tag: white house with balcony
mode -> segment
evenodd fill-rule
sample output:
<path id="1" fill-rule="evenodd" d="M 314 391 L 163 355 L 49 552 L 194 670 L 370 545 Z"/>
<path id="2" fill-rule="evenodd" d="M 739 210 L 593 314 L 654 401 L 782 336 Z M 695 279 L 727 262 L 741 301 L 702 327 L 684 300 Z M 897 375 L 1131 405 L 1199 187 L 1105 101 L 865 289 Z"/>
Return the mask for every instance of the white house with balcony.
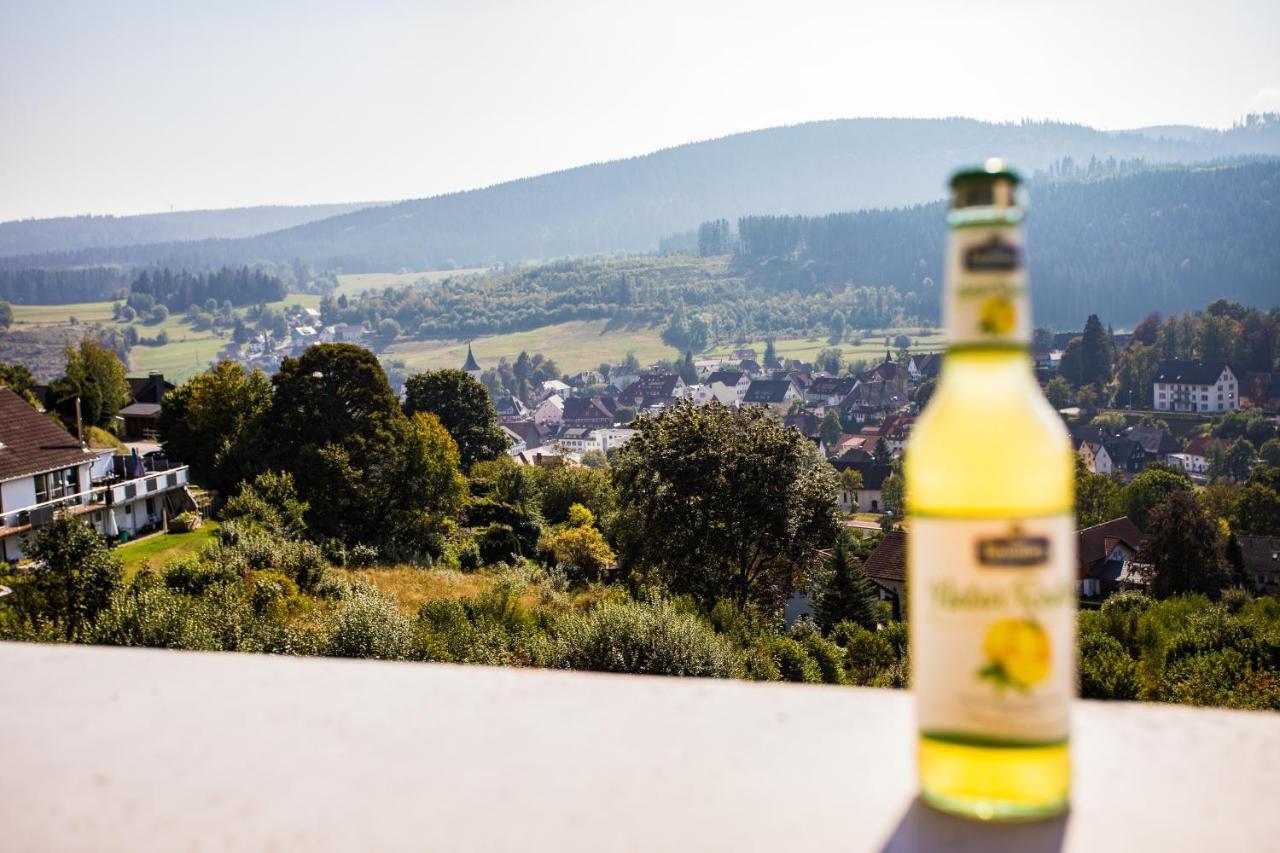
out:
<path id="1" fill-rule="evenodd" d="M 61 512 L 71 512 L 111 540 L 132 538 L 165 527 L 170 516 L 195 506 L 187 491 L 187 468 L 135 457 L 109 457 L 85 447 L 48 416 L 42 415 L 12 390 L 0 386 L 0 560 L 14 563 L 26 555 L 27 539 Z"/>
<path id="2" fill-rule="evenodd" d="M 1194 360 L 1173 360 L 1160 362 L 1153 380 L 1153 402 L 1155 410 L 1179 412 L 1220 412 L 1233 411 L 1239 408 L 1239 381 L 1230 366 L 1224 362 L 1209 362 Z"/>

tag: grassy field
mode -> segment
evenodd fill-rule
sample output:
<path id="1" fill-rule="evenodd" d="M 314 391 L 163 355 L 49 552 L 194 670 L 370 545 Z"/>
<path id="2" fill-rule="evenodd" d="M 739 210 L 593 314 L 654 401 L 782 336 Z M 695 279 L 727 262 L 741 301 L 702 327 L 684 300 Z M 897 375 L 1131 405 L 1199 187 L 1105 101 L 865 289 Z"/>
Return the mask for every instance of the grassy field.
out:
<path id="1" fill-rule="evenodd" d="M 163 322 L 158 324 L 136 321 L 130 324 L 113 320 L 111 301 L 60 305 L 13 305 L 15 329 L 65 325 L 72 316 L 80 323 L 99 323 L 103 326 L 121 328 L 132 324 L 142 338 L 153 338 L 163 331 L 168 335 L 168 343 L 162 346 L 139 345 L 132 348 L 129 368 L 131 373 L 140 374 L 155 371 L 163 372 L 170 381 L 180 382 L 204 370 L 230 340 L 229 335 L 220 335 L 209 329 L 195 330 L 182 313 L 173 313 Z M 268 303 L 268 307 L 279 309 L 293 305 L 318 308 L 321 297 L 313 294 L 291 294 L 284 300 Z"/>
<path id="2" fill-rule="evenodd" d="M 573 321 L 529 331 L 477 338 L 472 341 L 473 353 L 482 368 L 494 367 L 503 355 L 512 361 L 521 351 L 540 352 L 554 359 L 561 371 L 568 373 L 594 368 L 604 361 L 615 363 L 624 359 L 628 351 L 634 351 L 641 364 L 664 358 L 673 358 L 677 353 L 660 340 L 661 327 L 611 328 L 607 320 Z M 412 370 L 438 369 L 442 367 L 461 367 L 466 357 L 466 341 L 408 341 L 393 345 L 385 354 L 389 358 L 401 359 Z"/>
<path id="3" fill-rule="evenodd" d="M 425 287 L 447 278 L 475 275 L 487 272 L 483 267 L 472 269 L 442 270 L 424 272 L 402 273 L 378 273 L 346 274 L 337 276 L 338 286 L 334 293 L 335 298 L 341 295 L 356 296 L 370 289 L 381 290 L 387 287 L 399 288 L 404 286 Z"/>
<path id="4" fill-rule="evenodd" d="M 206 521 L 199 529 L 188 533 L 160 534 L 122 545 L 114 551 L 120 558 L 127 575 L 131 575 L 147 563 L 157 570 L 170 560 L 196 553 L 215 537 L 218 526 L 217 522 Z"/>
<path id="5" fill-rule="evenodd" d="M 80 323 L 112 322 L 112 303 L 108 301 L 53 305 L 12 305 L 15 327 L 23 324 L 36 325 L 63 324 L 69 322 L 73 316 Z"/>
<path id="6" fill-rule="evenodd" d="M 794 358 L 806 361 L 813 361 L 821 350 L 831 348 L 840 349 L 846 361 L 857 358 L 870 359 L 883 356 L 886 350 L 893 351 L 892 339 L 889 346 L 885 347 L 885 338 L 905 334 L 912 339 L 911 350 L 920 352 L 939 351 L 945 349 L 945 339 L 940 333 L 928 336 L 919 336 L 916 328 L 896 328 L 887 330 L 859 331 L 854 334 L 862 339 L 857 345 L 848 339 L 837 345 L 830 344 L 826 336 L 818 336 L 775 340 L 775 351 L 780 358 Z M 737 348 L 753 348 L 762 359 L 766 344 L 762 341 L 748 344 L 728 344 L 712 348 L 698 357 L 704 358 L 728 357 Z"/>

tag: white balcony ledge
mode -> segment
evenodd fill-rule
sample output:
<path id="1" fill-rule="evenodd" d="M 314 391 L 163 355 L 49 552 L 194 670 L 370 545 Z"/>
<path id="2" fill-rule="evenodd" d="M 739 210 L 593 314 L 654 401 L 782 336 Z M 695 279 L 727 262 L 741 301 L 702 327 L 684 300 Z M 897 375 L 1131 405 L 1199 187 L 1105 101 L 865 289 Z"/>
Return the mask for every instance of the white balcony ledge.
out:
<path id="1" fill-rule="evenodd" d="M 1075 708 L 1076 791 L 1071 815 L 1055 821 L 1018 825 L 984 825 L 941 816 L 914 801 L 912 696 L 905 692 L 412 664 L 0 643 L 0 711 L 4 716 L 0 785 L 0 836 L 7 851 L 325 850 L 933 850 L 1264 850 L 1280 844 L 1280 811 L 1273 802 L 1280 759 L 1280 715 L 1084 701 Z"/>

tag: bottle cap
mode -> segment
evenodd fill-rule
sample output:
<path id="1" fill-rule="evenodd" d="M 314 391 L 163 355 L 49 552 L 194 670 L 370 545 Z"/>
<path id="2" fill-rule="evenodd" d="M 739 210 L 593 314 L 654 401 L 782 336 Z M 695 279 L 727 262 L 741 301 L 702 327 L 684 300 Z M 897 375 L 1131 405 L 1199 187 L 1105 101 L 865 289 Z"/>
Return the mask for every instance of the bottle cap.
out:
<path id="1" fill-rule="evenodd" d="M 952 211 L 975 207 L 985 207 L 1001 209 L 1021 206 L 1020 195 L 1015 191 L 1022 181 L 1020 175 L 1000 158 L 990 158 L 981 166 L 962 169 L 954 173 L 950 181 L 952 192 Z"/>

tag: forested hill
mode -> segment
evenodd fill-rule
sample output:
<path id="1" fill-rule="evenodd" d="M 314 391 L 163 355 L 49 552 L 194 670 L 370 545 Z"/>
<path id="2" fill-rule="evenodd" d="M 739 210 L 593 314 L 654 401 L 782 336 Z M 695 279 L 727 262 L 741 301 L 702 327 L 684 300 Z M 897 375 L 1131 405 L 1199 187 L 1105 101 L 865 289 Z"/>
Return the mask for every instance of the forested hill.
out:
<path id="1" fill-rule="evenodd" d="M 940 199 L 946 175 L 955 167 L 998 153 L 1031 174 L 1066 156 L 1084 164 L 1094 157 L 1188 162 L 1251 154 L 1280 155 L 1280 116 L 1267 116 L 1229 130 L 1188 134 L 1185 128 L 1119 133 L 1057 123 L 994 124 L 968 119 L 846 119 L 761 130 L 672 148 L 636 158 L 586 166 L 471 191 L 356 211 L 253 238 L 80 251 L 0 260 L 10 268 L 117 262 L 202 267 L 299 258 L 321 269 L 342 269 L 346 272 L 415 269 L 653 249 L 662 235 L 694 227 L 704 219 L 752 214 L 818 214 L 836 210 L 902 206 Z"/>
<path id="2" fill-rule="evenodd" d="M 1263 308 L 1280 304 L 1280 159 L 1228 167 L 1158 169 L 1104 181 L 1041 181 L 1030 186 L 1030 208 L 1026 228 L 1037 321 L 1071 328 L 1089 314 L 1104 312 L 1116 324 L 1134 324 L 1154 309 L 1167 313 L 1192 309 L 1220 297 Z M 943 202 L 903 209 L 834 214 L 818 217 L 751 216 L 738 220 L 738 234 L 729 238 L 743 264 L 779 278 L 803 277 L 822 287 L 843 284 L 889 286 L 918 298 L 922 311 L 935 311 L 945 237 Z M 709 222 L 703 234 L 717 229 Z"/>
<path id="3" fill-rule="evenodd" d="M 0 222 L 0 256 L 54 253 L 74 250 L 220 238 L 229 239 L 259 235 L 375 206 L 380 203 L 356 203 L 297 206 L 266 206 L 125 216 L 88 215 Z"/>

